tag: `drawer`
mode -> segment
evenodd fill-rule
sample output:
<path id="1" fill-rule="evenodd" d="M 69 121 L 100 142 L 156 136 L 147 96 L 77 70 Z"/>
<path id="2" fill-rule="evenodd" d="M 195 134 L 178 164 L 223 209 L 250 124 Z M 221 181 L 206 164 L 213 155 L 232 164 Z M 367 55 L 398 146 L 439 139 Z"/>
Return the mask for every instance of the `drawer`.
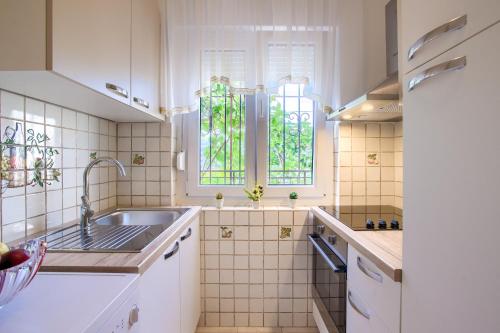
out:
<path id="1" fill-rule="evenodd" d="M 348 250 L 348 261 L 347 284 L 349 289 L 358 296 L 366 306 L 368 311 L 372 313 L 376 313 L 389 329 L 390 332 L 399 332 L 400 324 L 401 294 L 401 284 L 394 281 L 379 269 L 369 260 L 353 247 L 349 245 Z"/>
<path id="2" fill-rule="evenodd" d="M 348 296 L 346 308 L 346 333 L 396 333 L 396 331 L 390 330 L 377 313 L 368 309 L 363 300 L 355 291 L 348 290 Z"/>
<path id="3" fill-rule="evenodd" d="M 430 60 L 498 21 L 500 17 L 500 0 L 443 0 L 439 1 L 431 0 L 420 0 L 418 1 L 404 1 L 401 6 L 401 45 L 400 50 L 403 64 L 400 72 L 406 73 Z M 422 45 L 415 53 L 412 59 L 407 58 L 412 46 Z"/>

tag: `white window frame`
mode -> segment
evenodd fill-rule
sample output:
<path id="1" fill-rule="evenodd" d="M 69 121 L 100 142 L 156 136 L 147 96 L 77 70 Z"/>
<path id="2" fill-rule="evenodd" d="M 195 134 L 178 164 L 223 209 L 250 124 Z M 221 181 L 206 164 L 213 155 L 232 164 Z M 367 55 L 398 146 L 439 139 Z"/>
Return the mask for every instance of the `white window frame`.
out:
<path id="1" fill-rule="evenodd" d="M 245 185 L 199 185 L 200 165 L 199 143 L 200 137 L 199 125 L 200 121 L 200 111 L 185 115 L 187 126 L 187 164 L 186 195 L 190 197 L 212 197 L 218 192 L 222 192 L 225 197 L 242 198 L 247 197 L 243 191 L 244 187 L 250 189 L 257 183 L 264 186 L 264 198 L 279 198 L 288 197 L 290 192 L 297 192 L 301 198 L 317 199 L 327 196 L 327 182 L 322 181 L 320 176 L 329 173 L 333 173 L 333 169 L 329 169 L 332 158 L 326 158 L 318 164 L 318 157 L 333 153 L 326 133 L 325 118 L 315 105 L 314 118 L 314 150 L 313 185 L 267 185 L 268 151 L 268 120 L 269 94 L 259 94 L 255 96 L 251 95 L 245 95 L 246 118 L 245 123 Z M 195 135 L 188 134 L 193 132 Z"/>
<path id="2" fill-rule="evenodd" d="M 300 198 L 312 198 L 310 199 L 323 198 L 326 194 L 327 188 L 325 182 L 318 181 L 318 175 L 325 174 L 329 171 L 327 160 L 318 163 L 318 156 L 327 156 L 328 153 L 333 154 L 327 147 L 329 146 L 325 141 L 324 133 L 325 127 L 325 117 L 321 115 L 315 103 L 313 115 L 314 136 L 313 159 L 313 185 L 267 185 L 268 155 L 268 137 L 269 95 L 258 96 L 257 110 L 258 108 L 258 117 L 257 154 L 258 158 L 257 169 L 257 177 L 258 183 L 264 185 L 264 197 L 275 198 L 279 198 L 288 197 L 290 192 L 297 192 Z"/>
<path id="3" fill-rule="evenodd" d="M 186 195 L 190 197 L 213 197 L 217 192 L 221 192 L 227 197 L 240 197 L 244 196 L 243 189 L 247 187 L 251 183 L 255 177 L 254 167 L 255 163 L 255 145 L 252 140 L 255 132 L 255 121 L 248 121 L 255 119 L 255 104 L 253 96 L 246 95 L 245 98 L 245 108 L 246 112 L 245 119 L 245 185 L 200 185 L 199 181 L 200 177 L 200 112 L 198 111 L 185 115 L 188 124 L 187 147 L 187 164 Z M 188 134 L 193 132 L 195 135 Z"/>

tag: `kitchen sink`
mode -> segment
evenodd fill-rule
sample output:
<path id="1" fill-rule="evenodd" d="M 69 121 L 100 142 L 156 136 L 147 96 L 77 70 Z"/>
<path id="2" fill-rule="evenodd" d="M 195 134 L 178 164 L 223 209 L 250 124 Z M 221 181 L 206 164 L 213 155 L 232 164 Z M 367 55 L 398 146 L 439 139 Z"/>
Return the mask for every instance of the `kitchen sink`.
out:
<path id="1" fill-rule="evenodd" d="M 190 209 L 186 208 L 158 208 L 156 209 L 118 209 L 99 215 L 91 221 L 88 229 L 81 229 L 79 224 L 74 225 L 52 232 L 40 237 L 48 242 L 48 250 L 54 252 L 140 252 Z"/>
<path id="2" fill-rule="evenodd" d="M 117 210 L 104 215 L 99 216 L 93 220 L 93 223 L 100 225 L 130 225 L 141 226 L 162 225 L 169 226 L 175 222 L 178 218 L 188 210 L 187 208 L 177 208 L 173 209 L 150 210 L 146 209 L 117 209 Z"/>

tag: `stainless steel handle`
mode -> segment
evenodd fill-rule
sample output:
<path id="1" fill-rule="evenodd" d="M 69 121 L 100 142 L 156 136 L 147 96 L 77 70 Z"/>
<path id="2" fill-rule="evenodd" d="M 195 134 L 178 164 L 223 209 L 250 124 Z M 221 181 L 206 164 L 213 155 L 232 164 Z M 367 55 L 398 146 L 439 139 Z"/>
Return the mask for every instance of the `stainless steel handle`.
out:
<path id="1" fill-rule="evenodd" d="M 370 318 L 370 314 L 360 309 L 360 307 L 354 302 L 352 298 L 352 294 L 350 290 L 348 292 L 348 299 L 349 303 L 354 310 L 362 316 L 369 320 Z"/>
<path id="2" fill-rule="evenodd" d="M 118 95 L 123 97 L 128 98 L 128 91 L 114 84 L 110 83 L 106 83 L 106 88 L 112 92 Z"/>
<path id="3" fill-rule="evenodd" d="M 176 241 L 174 248 L 169 252 L 164 255 L 164 258 L 165 260 L 171 257 L 177 253 L 179 249 L 179 243 L 180 242 Z"/>
<path id="4" fill-rule="evenodd" d="M 323 258 L 333 271 L 337 273 L 340 272 L 345 272 L 345 267 L 337 267 L 323 250 L 319 245 L 316 240 L 317 236 L 310 234 L 309 236 L 308 234 L 308 239 L 318 252 Z"/>
<path id="5" fill-rule="evenodd" d="M 131 327 L 136 323 L 139 321 L 139 309 L 137 305 L 135 303 L 129 314 L 129 327 Z"/>
<path id="6" fill-rule="evenodd" d="M 189 228 L 187 233 L 185 235 L 181 236 L 181 241 L 183 241 L 190 237 L 192 234 L 192 230 L 193 229 Z"/>
<path id="7" fill-rule="evenodd" d="M 357 260 L 357 265 L 360 270 L 366 275 L 372 279 L 380 283 L 384 282 L 383 281 L 383 279 L 382 275 L 378 273 L 373 271 L 368 268 L 362 263 L 362 260 L 358 255 Z"/>
<path id="8" fill-rule="evenodd" d="M 438 75 L 440 75 L 450 71 L 459 70 L 466 66 L 466 57 L 462 56 L 442 63 L 435 66 L 429 68 L 422 72 L 423 73 L 418 74 L 409 81 L 408 86 L 408 92 L 413 90 L 426 80 Z"/>
<path id="9" fill-rule="evenodd" d="M 418 50 L 419 50 L 428 43 L 433 40 L 448 32 L 457 30 L 462 28 L 466 25 L 467 21 L 467 15 L 464 15 L 453 19 L 427 33 L 418 39 L 415 43 L 410 46 L 408 53 L 408 60 L 413 59 Z"/>
<path id="10" fill-rule="evenodd" d="M 142 107 L 149 108 L 149 102 L 147 102 L 147 101 L 137 97 L 133 97 L 133 101 L 138 104 L 142 106 Z"/>

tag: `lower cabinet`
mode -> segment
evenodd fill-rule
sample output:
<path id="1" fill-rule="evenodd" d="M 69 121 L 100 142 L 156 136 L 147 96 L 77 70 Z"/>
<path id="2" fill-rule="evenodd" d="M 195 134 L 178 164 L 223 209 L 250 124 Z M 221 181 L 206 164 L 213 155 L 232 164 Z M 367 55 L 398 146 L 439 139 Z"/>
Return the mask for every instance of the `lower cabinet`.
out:
<path id="1" fill-rule="evenodd" d="M 347 295 L 346 317 L 346 323 L 347 333 L 400 333 L 401 298 L 401 284 L 394 281 L 375 266 L 372 262 L 362 255 L 353 247 L 349 245 L 348 250 Z"/>
<path id="2" fill-rule="evenodd" d="M 140 289 L 141 309 L 140 313 L 141 323 L 141 331 L 149 333 L 195 333 L 200 313 L 200 272 L 199 221 L 197 217 L 184 231 L 181 236 L 166 250 L 140 278 Z"/>

